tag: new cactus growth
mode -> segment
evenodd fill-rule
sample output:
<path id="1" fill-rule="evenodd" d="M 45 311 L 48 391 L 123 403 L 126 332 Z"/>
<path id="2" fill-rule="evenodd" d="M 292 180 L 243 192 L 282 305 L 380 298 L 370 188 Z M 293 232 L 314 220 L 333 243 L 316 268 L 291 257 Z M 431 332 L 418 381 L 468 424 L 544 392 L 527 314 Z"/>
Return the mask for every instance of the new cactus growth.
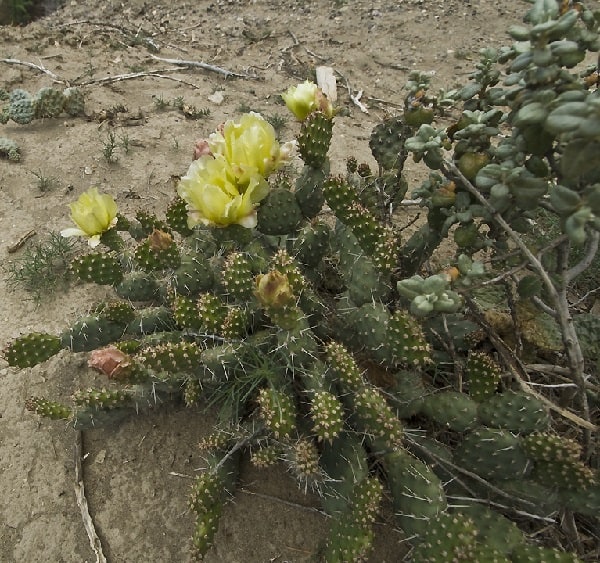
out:
<path id="1" fill-rule="evenodd" d="M 523 27 L 510 30 L 518 44 L 501 51 L 485 50 L 472 84 L 455 92 L 453 104 L 465 103 L 459 120 L 447 127 L 433 118 L 443 101 L 427 93 L 428 79 L 413 73 L 402 113 L 376 127 L 368 143 L 379 166 L 377 173 L 350 157 L 345 176 L 329 174 L 334 110 L 319 88 L 308 81 L 283 96 L 299 121 L 297 138 L 302 169 L 272 174 L 290 155 L 290 144 L 280 145 L 267 121 L 255 112 L 227 122 L 205 142 L 210 150 L 191 164 L 163 218 L 141 211 L 131 220 L 119 215 L 114 200 L 91 189 L 70 209 L 77 228 L 62 232 L 86 237 L 95 250 L 72 261 L 72 269 L 82 281 L 113 286 L 119 299 L 102 303 L 59 335 L 35 333 L 19 337 L 3 349 L 8 365 L 31 370 L 64 349 L 92 353 L 89 365 L 108 378 L 105 388 L 75 392 L 68 406 L 37 396 L 26 407 L 41 415 L 85 426 L 148 402 L 154 393 L 181 398 L 186 406 L 212 404 L 219 411 L 216 432 L 201 443 L 206 466 L 193 485 L 190 507 L 196 518 L 192 554 L 200 559 L 213 543 L 226 498 L 234 493 L 239 457 L 246 450 L 257 467 L 282 462 L 303 490 L 314 490 L 332 521 L 323 552 L 327 561 L 359 561 L 368 556 L 375 531 L 373 524 L 382 496 L 389 497 L 396 522 L 414 546 L 414 561 L 516 561 L 577 560 L 575 556 L 527 545 L 522 534 L 500 514 L 541 517 L 558 536 L 562 533 L 545 515 L 563 509 L 590 515 L 597 506 L 598 475 L 588 464 L 596 398 L 592 359 L 597 356 L 597 319 L 577 318 L 573 307 L 574 281 L 592 262 L 598 246 L 598 107 L 596 90 L 569 69 L 598 45 L 598 18 L 583 5 L 535 0 Z M 428 218 L 405 243 L 398 234 L 408 221 L 398 206 L 408 187 L 402 168 L 409 153 L 433 170 L 415 193 Z M 47 88 L 35 96 L 14 90 L 2 118 L 21 122 L 57 114 L 61 93 Z M 543 244 L 524 242 L 541 207 L 558 219 L 562 235 Z M 576 403 L 550 409 L 556 386 L 534 378 L 538 372 L 575 392 Z M 541 311 L 557 342 L 534 350 L 531 327 L 541 324 Z M 71 88 L 62 93 L 63 112 L 78 113 L 79 94 Z M 568 418 L 570 439 L 547 433 L 549 426 L 563 428 Z M 497 64 L 507 64 L 506 85 L 498 86 Z M 433 256 L 443 239 L 457 251 Z M 579 243 L 584 257 L 573 263 L 570 250 Z"/>

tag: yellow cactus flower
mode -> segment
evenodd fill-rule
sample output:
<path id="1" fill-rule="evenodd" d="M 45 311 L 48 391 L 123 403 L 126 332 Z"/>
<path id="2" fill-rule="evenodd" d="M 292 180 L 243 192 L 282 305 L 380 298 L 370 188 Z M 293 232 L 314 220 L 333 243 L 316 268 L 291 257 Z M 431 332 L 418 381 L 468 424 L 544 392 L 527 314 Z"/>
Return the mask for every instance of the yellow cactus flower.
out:
<path id="1" fill-rule="evenodd" d="M 65 237 L 76 236 L 82 236 L 88 239 L 88 244 L 92 247 L 97 246 L 100 242 L 101 235 L 116 225 L 117 221 L 117 206 L 112 196 L 105 194 L 100 194 L 96 188 L 92 188 L 80 195 L 76 202 L 69 204 L 72 220 L 78 226 L 75 228 L 68 228 L 61 231 L 61 235 Z"/>
<path id="2" fill-rule="evenodd" d="M 222 130 L 210 135 L 208 142 L 212 154 L 216 156 L 222 155 L 229 164 L 236 182 L 244 187 L 254 176 L 259 175 L 265 178 L 289 157 L 289 146 L 280 147 L 273 126 L 260 115 L 253 112 L 242 115 L 239 121 L 229 120 L 222 126 Z"/>
<path id="3" fill-rule="evenodd" d="M 186 201 L 189 212 L 188 225 L 192 227 L 198 224 L 222 227 L 234 224 L 238 224 L 249 229 L 255 227 L 257 222 L 256 205 L 269 193 L 269 186 L 265 179 L 256 174 L 248 178 L 247 186 L 240 190 L 230 163 L 221 156 L 204 155 L 192 162 L 186 175 L 182 177 L 177 189 L 179 195 Z"/>
<path id="4" fill-rule="evenodd" d="M 322 111 L 330 120 L 334 114 L 334 110 L 332 105 L 320 88 L 314 83 L 308 80 L 296 86 L 289 87 L 282 97 L 288 108 L 295 116 L 300 121 L 304 121 L 313 111 Z"/>

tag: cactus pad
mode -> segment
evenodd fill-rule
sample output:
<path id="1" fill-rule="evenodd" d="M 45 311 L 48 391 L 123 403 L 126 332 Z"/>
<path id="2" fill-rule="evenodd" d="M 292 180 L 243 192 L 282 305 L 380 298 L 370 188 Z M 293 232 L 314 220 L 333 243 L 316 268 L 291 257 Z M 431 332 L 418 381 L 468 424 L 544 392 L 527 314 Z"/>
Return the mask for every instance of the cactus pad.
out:
<path id="1" fill-rule="evenodd" d="M 295 240 L 293 244 L 293 253 L 296 259 L 305 266 L 312 267 L 316 267 L 321 261 L 329 248 L 330 228 L 324 223 L 319 222 L 304 228 Z"/>
<path id="2" fill-rule="evenodd" d="M 506 430 L 497 430 L 482 428 L 469 433 L 455 451 L 455 462 L 486 479 L 504 480 L 508 479 L 521 478 L 527 474 L 531 468 L 531 463 L 518 438 Z"/>
<path id="3" fill-rule="evenodd" d="M 422 539 L 413 554 L 414 560 L 425 563 L 445 563 L 450 561 L 463 562 L 475 561 L 475 549 L 477 538 L 477 527 L 472 519 L 459 513 L 450 513 L 444 512 L 429 520 L 429 525 Z"/>
<path id="4" fill-rule="evenodd" d="M 299 152 L 302 159 L 306 164 L 315 168 L 321 167 L 325 161 L 332 137 L 333 123 L 331 119 L 321 112 L 312 112 L 305 120 L 302 124 L 301 131 L 297 139 Z"/>
<path id="5" fill-rule="evenodd" d="M 404 149 L 404 143 L 407 137 L 410 136 L 410 130 L 404 124 L 402 119 L 398 117 L 391 117 L 379 124 L 373 129 L 369 143 L 372 153 L 376 161 L 384 170 L 401 169 L 408 153 Z"/>
<path id="6" fill-rule="evenodd" d="M 187 296 L 197 295 L 201 292 L 210 290 L 214 284 L 214 275 L 210 263 L 204 257 L 195 255 L 185 255 L 181 257 L 181 263 L 174 271 L 171 278 L 171 287 L 176 294 Z"/>
<path id="7" fill-rule="evenodd" d="M 222 509 L 225 490 L 225 483 L 217 472 L 208 470 L 202 473 L 195 480 L 189 503 L 190 507 L 196 514 L 196 522 L 192 539 L 193 554 L 200 560 L 212 544 L 217 531 Z"/>
<path id="8" fill-rule="evenodd" d="M 3 352 L 4 358 L 10 366 L 22 368 L 31 367 L 43 362 L 47 360 L 59 352 L 64 346 L 59 337 L 44 333 L 32 333 L 19 337 L 6 347 Z"/>
<path id="9" fill-rule="evenodd" d="M 501 374 L 499 366 L 494 362 L 490 356 L 482 352 L 471 352 L 468 357 L 465 369 L 465 375 L 469 385 L 469 394 L 476 402 L 481 402 L 490 397 L 495 393 L 501 378 Z"/>
<path id="10" fill-rule="evenodd" d="M 22 125 L 30 123 L 35 116 L 35 100 L 27 91 L 20 89 L 15 89 L 10 93 L 9 117 L 15 122 Z"/>
<path id="11" fill-rule="evenodd" d="M 302 438 L 290 445 L 286 458 L 287 463 L 291 471 L 295 476 L 299 485 L 302 489 L 318 490 L 324 477 L 319 464 L 319 453 L 315 444 L 312 440 L 306 438 Z"/>
<path id="12" fill-rule="evenodd" d="M 424 366 L 431 361 L 430 354 L 430 347 L 425 338 L 423 331 L 416 320 L 406 312 L 400 310 L 393 313 L 390 317 L 388 323 L 385 342 L 385 347 L 388 351 L 389 359 L 387 363 L 391 365 L 406 365 L 414 367 Z"/>
<path id="13" fill-rule="evenodd" d="M 89 282 L 93 282 L 102 285 L 117 285 L 123 280 L 123 273 L 120 265 L 118 259 L 110 254 L 104 253 L 91 253 L 86 255 L 76 258 L 71 262 L 71 269 L 82 281 Z"/>
<path id="14" fill-rule="evenodd" d="M 446 498 L 440 481 L 431 468 L 404 450 L 400 449 L 385 455 L 383 459 L 388 483 L 392 497 L 392 502 L 398 523 L 407 535 L 423 535 L 429 527 L 432 518 L 434 518 L 446 509 Z"/>
<path id="15" fill-rule="evenodd" d="M 134 255 L 136 261 L 141 269 L 149 272 L 156 270 L 173 269 L 180 265 L 180 257 L 178 249 L 171 235 L 158 229 L 154 229 L 145 241 L 136 248 Z"/>
<path id="16" fill-rule="evenodd" d="M 511 555 L 511 561 L 514 563 L 536 563 L 540 562 L 549 563 L 581 563 L 581 561 L 575 554 L 557 550 L 557 549 L 541 547 L 532 545 L 521 545 L 516 548 Z"/>
<path id="17" fill-rule="evenodd" d="M 124 299 L 128 299 L 135 302 L 152 301 L 158 296 L 159 288 L 156 279 L 146 272 L 137 271 L 133 271 L 124 275 L 123 280 L 117 285 L 116 290 L 117 295 Z"/>
<path id="18" fill-rule="evenodd" d="M 63 92 L 63 100 L 64 98 L 63 107 L 65 112 L 72 117 L 80 116 L 84 115 L 85 105 L 83 92 L 78 88 L 72 87 L 70 88 L 66 88 Z"/>
<path id="19" fill-rule="evenodd" d="M 296 182 L 294 194 L 299 207 L 305 218 L 312 219 L 321 211 L 325 200 L 323 192 L 323 186 L 326 176 L 327 165 L 322 168 L 314 168 L 307 165 L 303 169 Z"/>
<path id="20" fill-rule="evenodd" d="M 571 439 L 547 433 L 539 433 L 522 438 L 522 447 L 535 462 L 533 478 L 547 486 L 562 489 L 585 489 L 597 483 L 597 478 L 593 470 L 586 465 L 580 460 L 581 446 Z"/>
<path id="21" fill-rule="evenodd" d="M 210 293 L 203 293 L 198 297 L 197 306 L 198 313 L 201 323 L 201 330 L 208 334 L 220 334 L 227 312 L 227 308 L 220 298 Z"/>
<path id="22" fill-rule="evenodd" d="M 270 467 L 278 462 L 282 455 L 282 450 L 280 446 L 273 444 L 265 446 L 261 446 L 251 452 L 250 462 L 255 466 L 262 469 L 263 468 Z"/>
<path id="23" fill-rule="evenodd" d="M 166 213 L 166 221 L 170 228 L 184 236 L 190 236 L 194 231 L 188 227 L 188 210 L 185 202 L 181 197 L 177 196 L 171 202 L 167 208 Z"/>
<path id="24" fill-rule="evenodd" d="M 62 113 L 64 104 L 64 98 L 63 93 L 53 88 L 46 87 L 39 90 L 35 98 L 35 118 L 52 118 L 57 117 Z"/>
<path id="25" fill-rule="evenodd" d="M 487 426 L 506 429 L 516 433 L 525 434 L 542 431 L 548 428 L 550 421 L 549 413 L 544 405 L 537 399 L 524 393 L 507 392 L 495 395 L 479 405 L 478 415 L 481 422 Z"/>
<path id="26" fill-rule="evenodd" d="M 176 297 L 173 303 L 173 313 L 175 321 L 180 328 L 185 329 L 200 330 L 202 326 L 202 322 L 199 316 L 196 300 L 181 295 Z"/>
<path id="27" fill-rule="evenodd" d="M 130 402 L 131 398 L 129 394 L 122 390 L 97 389 L 77 390 L 73 395 L 73 400 L 75 404 L 81 407 L 86 407 L 101 410 L 109 410 L 118 408 Z"/>
<path id="28" fill-rule="evenodd" d="M 124 328 L 122 325 L 97 316 L 88 316 L 80 319 L 69 329 L 61 334 L 61 340 L 64 347 L 69 347 L 73 352 L 90 351 L 99 348 L 116 341 L 124 334 Z"/>
<path id="29" fill-rule="evenodd" d="M 277 439 L 289 438 L 294 430 L 295 426 L 296 411 L 291 396 L 288 394 L 273 388 L 263 388 L 260 392 L 258 398 L 260 413 L 267 427 Z"/>
<path id="30" fill-rule="evenodd" d="M 252 295 L 254 288 L 254 281 L 252 271 L 252 265 L 248 256 L 238 252 L 232 252 L 226 259 L 223 264 L 223 270 L 222 285 L 227 295 L 233 300 L 241 301 L 248 300 Z"/>
<path id="31" fill-rule="evenodd" d="M 424 400 L 422 409 L 423 413 L 434 420 L 439 424 L 458 432 L 464 432 L 477 424 L 477 404 L 465 394 L 452 391 L 442 391 L 429 396 Z"/>
<path id="32" fill-rule="evenodd" d="M 383 439 L 388 447 L 393 448 L 400 444 L 403 430 L 400 422 L 389 405 L 387 403 L 383 394 L 375 387 L 365 386 L 362 390 L 358 391 L 354 397 L 355 414 L 365 432 L 377 438 Z"/>
<path id="33" fill-rule="evenodd" d="M 64 405 L 38 397 L 31 397 L 26 401 L 25 406 L 28 410 L 34 412 L 39 415 L 48 418 L 56 420 L 69 420 L 73 417 L 73 413 L 72 409 Z"/>
<path id="34" fill-rule="evenodd" d="M 154 373 L 162 378 L 166 377 L 177 376 L 178 374 L 194 372 L 197 368 L 201 357 L 201 350 L 195 343 L 181 342 L 179 343 L 167 343 L 144 350 L 141 354 L 137 355 L 135 359 Z"/>
<path id="35" fill-rule="evenodd" d="M 346 348 L 342 344 L 335 342 L 331 342 L 326 347 L 326 356 L 333 378 L 339 382 L 343 389 L 354 391 L 360 389 L 364 386 L 364 379 L 361 371 L 354 358 Z"/>
<path id="36" fill-rule="evenodd" d="M 281 235 L 293 233 L 297 230 L 303 218 L 302 212 L 298 204 L 294 193 L 284 188 L 274 188 L 262 202 L 257 211 L 257 229 L 261 232 L 268 235 Z"/>
<path id="37" fill-rule="evenodd" d="M 377 477 L 367 477 L 355 485 L 351 495 L 349 507 L 333 523 L 330 533 L 330 537 L 325 554 L 325 561 L 362 561 L 366 559 L 371 548 L 373 537 L 372 526 L 376 517 L 383 492 L 382 484 Z"/>
<path id="38" fill-rule="evenodd" d="M 317 391 L 311 401 L 311 414 L 313 421 L 313 431 L 317 437 L 318 441 L 328 440 L 329 441 L 338 436 L 342 429 L 344 424 L 344 415 L 342 405 L 337 397 L 328 391 Z"/>

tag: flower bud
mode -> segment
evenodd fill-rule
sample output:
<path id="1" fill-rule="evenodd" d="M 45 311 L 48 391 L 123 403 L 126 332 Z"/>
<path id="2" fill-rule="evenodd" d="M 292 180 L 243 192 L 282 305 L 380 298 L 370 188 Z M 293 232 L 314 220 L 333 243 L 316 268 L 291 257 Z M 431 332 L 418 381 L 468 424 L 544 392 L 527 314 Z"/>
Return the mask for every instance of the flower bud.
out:
<path id="1" fill-rule="evenodd" d="M 299 121 L 303 121 L 312 113 L 316 111 L 321 111 L 327 118 L 331 119 L 334 113 L 333 106 L 321 89 L 314 83 L 307 80 L 297 86 L 290 87 L 282 96 L 288 108 L 295 116 Z"/>
<path id="2" fill-rule="evenodd" d="M 287 276 L 279 271 L 274 270 L 265 274 L 261 274 L 256 277 L 256 282 L 255 295 L 262 305 L 271 308 L 278 309 L 295 303 L 295 299 L 288 280 Z"/>

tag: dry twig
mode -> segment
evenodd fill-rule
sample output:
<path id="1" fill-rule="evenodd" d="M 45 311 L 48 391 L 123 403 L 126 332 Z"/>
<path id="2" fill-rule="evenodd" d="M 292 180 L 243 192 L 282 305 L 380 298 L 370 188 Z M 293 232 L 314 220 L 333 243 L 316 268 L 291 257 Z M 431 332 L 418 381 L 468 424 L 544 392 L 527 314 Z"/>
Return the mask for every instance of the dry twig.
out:
<path id="1" fill-rule="evenodd" d="M 7 64 L 24 66 L 38 71 L 50 76 L 55 83 L 59 83 L 68 86 L 70 85 L 68 81 L 62 79 L 57 75 L 51 71 L 45 68 L 42 64 L 38 65 L 30 62 L 25 61 L 21 61 L 17 59 L 6 58 L 4 59 L 0 59 L 0 62 Z"/>
<path id="2" fill-rule="evenodd" d="M 106 563 L 106 559 L 103 553 L 100 539 L 96 532 L 93 520 L 90 514 L 85 492 L 82 467 L 83 447 L 82 430 L 76 431 L 74 454 L 75 464 L 75 491 L 77 502 L 81 512 L 83 523 L 89 539 L 90 545 L 96 556 L 96 563 Z"/>
<path id="3" fill-rule="evenodd" d="M 170 68 L 157 70 L 134 72 L 94 79 L 78 84 L 80 86 L 87 86 L 97 84 L 107 84 L 121 81 L 147 77 L 160 78 L 174 81 L 191 87 L 195 89 L 199 89 L 199 86 L 187 81 L 163 74 L 166 72 L 172 72 L 182 70 L 178 67 Z"/>
<path id="4" fill-rule="evenodd" d="M 183 66 L 199 68 L 220 74 L 227 78 L 234 77 L 250 79 L 254 79 L 258 78 L 257 76 L 244 73 L 240 73 L 236 72 L 203 62 L 178 59 L 163 58 L 151 54 L 152 58 L 169 64 L 173 64 Z"/>

